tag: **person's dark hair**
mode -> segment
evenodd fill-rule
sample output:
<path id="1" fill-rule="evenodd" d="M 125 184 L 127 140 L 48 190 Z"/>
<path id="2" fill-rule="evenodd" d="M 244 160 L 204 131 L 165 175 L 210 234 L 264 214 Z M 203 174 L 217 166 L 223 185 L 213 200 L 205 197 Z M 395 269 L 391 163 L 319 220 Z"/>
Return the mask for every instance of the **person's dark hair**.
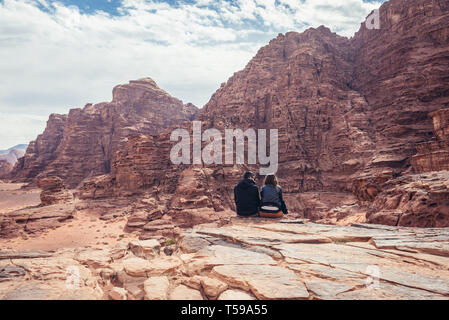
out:
<path id="1" fill-rule="evenodd" d="M 275 187 L 278 185 L 278 181 L 276 176 L 274 175 L 267 175 L 264 180 L 264 185 L 271 185 Z"/>
<path id="2" fill-rule="evenodd" d="M 245 179 L 247 179 L 251 177 L 254 177 L 255 175 L 253 172 L 249 171 L 245 173 L 243 177 Z"/>

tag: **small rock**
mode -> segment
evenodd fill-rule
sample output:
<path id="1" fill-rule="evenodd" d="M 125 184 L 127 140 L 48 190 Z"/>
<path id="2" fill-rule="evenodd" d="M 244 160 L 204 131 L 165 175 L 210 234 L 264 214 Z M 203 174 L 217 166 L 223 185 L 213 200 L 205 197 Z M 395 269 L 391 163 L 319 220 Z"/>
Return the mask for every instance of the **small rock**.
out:
<path id="1" fill-rule="evenodd" d="M 128 248 L 128 244 L 125 242 L 120 242 L 110 250 L 110 255 L 113 260 L 118 260 L 123 258 L 126 254 Z"/>
<path id="2" fill-rule="evenodd" d="M 209 246 L 210 242 L 204 239 L 197 236 L 186 235 L 182 240 L 180 244 L 180 247 L 183 252 L 188 253 L 194 253 L 199 251 L 204 248 Z"/>
<path id="3" fill-rule="evenodd" d="M 167 277 L 165 276 L 162 276 L 158 277 L 151 277 L 149 278 L 144 282 L 145 300 L 167 300 L 168 298 L 169 281 Z"/>
<path id="4" fill-rule="evenodd" d="M 146 276 L 148 272 L 152 269 L 150 262 L 141 258 L 130 258 L 123 261 L 123 263 L 124 269 L 127 274 L 135 277 Z"/>
<path id="5" fill-rule="evenodd" d="M 22 277 L 26 275 L 26 271 L 22 267 L 9 265 L 3 268 L 0 265 L 0 282 L 2 279 L 6 279 Z"/>
<path id="6" fill-rule="evenodd" d="M 150 267 L 149 273 L 152 275 L 156 276 L 163 275 L 174 272 L 179 267 L 182 265 L 182 261 L 179 259 L 175 257 L 165 257 L 163 258 L 155 259 L 150 262 L 149 263 L 149 269 Z"/>
<path id="7" fill-rule="evenodd" d="M 172 255 L 174 251 L 172 247 L 165 247 L 164 250 L 164 254 L 168 256 L 172 256 Z"/>
<path id="8" fill-rule="evenodd" d="M 109 250 L 99 250 L 91 251 L 93 250 L 89 250 L 81 252 L 77 255 L 76 260 L 83 264 L 93 268 L 96 269 L 103 268 L 107 268 L 112 260 L 111 259 Z"/>
<path id="9" fill-rule="evenodd" d="M 113 300 L 127 300 L 127 294 L 126 290 L 122 288 L 114 287 L 109 293 L 110 298 Z"/>
<path id="10" fill-rule="evenodd" d="M 159 255 L 161 246 L 159 242 L 157 240 L 153 239 L 148 239 L 150 240 L 134 240 L 129 243 L 129 248 L 136 256 L 147 259 L 154 257 L 158 255 Z"/>
<path id="11" fill-rule="evenodd" d="M 201 294 L 198 290 L 196 290 L 189 288 L 184 285 L 180 285 L 174 289 L 170 296 L 170 300 L 203 300 L 203 298 Z"/>
<path id="12" fill-rule="evenodd" d="M 201 284 L 203 288 L 206 295 L 210 298 L 215 298 L 217 297 L 228 288 L 227 284 L 219 280 L 213 278 L 203 277 L 201 279 Z"/>

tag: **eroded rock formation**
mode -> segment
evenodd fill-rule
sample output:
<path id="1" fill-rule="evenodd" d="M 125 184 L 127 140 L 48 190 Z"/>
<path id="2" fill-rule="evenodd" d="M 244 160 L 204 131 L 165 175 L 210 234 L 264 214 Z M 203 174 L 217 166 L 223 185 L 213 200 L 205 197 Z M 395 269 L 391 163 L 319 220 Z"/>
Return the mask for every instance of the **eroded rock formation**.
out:
<path id="1" fill-rule="evenodd" d="M 64 183 L 62 179 L 58 177 L 49 177 L 47 178 L 43 178 L 38 181 L 38 185 L 42 190 L 40 197 L 42 205 L 51 205 L 59 203 L 63 203 L 69 201 L 73 198 L 71 192 L 65 188 Z"/>
<path id="2" fill-rule="evenodd" d="M 0 214 L 0 238 L 13 238 L 21 236 L 26 238 L 30 235 L 34 236 L 40 234 L 45 231 L 59 227 L 63 223 L 73 218 L 73 214 L 75 211 L 75 205 L 72 203 L 53 204 L 55 205 L 30 207 L 10 212 Z"/>
<path id="3" fill-rule="evenodd" d="M 13 169 L 13 165 L 7 161 L 5 160 L 0 160 L 0 178 L 6 177 L 12 170 Z"/>
<path id="4" fill-rule="evenodd" d="M 360 199 L 372 201 L 367 216 L 367 221 L 373 223 L 380 224 L 406 226 L 433 227 L 449 227 L 449 123 L 449 109 L 443 109 L 429 114 L 433 119 L 435 137 L 429 142 L 422 143 L 417 146 L 418 153 L 411 158 L 412 170 L 417 174 L 408 174 L 392 179 L 380 179 L 377 183 L 365 184 L 361 189 L 364 193 L 360 195 Z"/>
<path id="5" fill-rule="evenodd" d="M 433 171 L 449 170 L 449 109 L 442 109 L 429 114 L 433 119 L 435 137 L 432 141 L 423 143 L 417 146 L 418 153 L 412 157 L 411 161 L 414 171 L 419 173 Z"/>
<path id="6" fill-rule="evenodd" d="M 24 181 L 34 180 L 41 177 L 58 176 L 71 188 L 75 187 L 85 178 L 109 173 L 117 151 L 126 144 L 126 138 L 138 134 L 156 134 L 169 127 L 193 119 L 199 110 L 191 104 L 184 105 L 181 101 L 173 97 L 158 87 L 152 79 L 146 78 L 115 87 L 113 91 L 113 99 L 111 103 L 89 104 L 82 109 L 71 109 L 68 115 L 51 115 L 43 134 L 38 137 L 36 141 L 31 143 L 25 156 L 16 167 L 12 175 L 15 180 Z"/>
<path id="7" fill-rule="evenodd" d="M 11 175 L 14 179 L 24 181 L 31 181 L 36 179 L 49 164 L 56 159 L 57 155 L 56 151 L 62 139 L 64 127 L 67 119 L 66 115 L 51 114 L 47 123 L 46 128 L 42 134 L 38 136 L 35 141 L 30 142 L 24 157 L 19 160 Z"/>

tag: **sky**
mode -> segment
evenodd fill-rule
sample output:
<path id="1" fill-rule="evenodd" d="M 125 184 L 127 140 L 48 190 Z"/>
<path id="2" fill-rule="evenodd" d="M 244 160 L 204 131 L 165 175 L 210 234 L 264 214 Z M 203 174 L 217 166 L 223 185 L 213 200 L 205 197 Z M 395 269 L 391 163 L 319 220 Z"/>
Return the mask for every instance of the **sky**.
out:
<path id="1" fill-rule="evenodd" d="M 160 87 L 186 103 L 190 102 L 200 107 L 204 106 L 213 94 L 233 73 L 242 69 L 259 49 L 280 33 L 291 31 L 301 32 L 310 27 L 325 25 L 340 35 L 350 37 L 360 28 L 360 24 L 372 10 L 380 7 L 384 0 L 267 0 L 100 0 L 0 0 L 0 150 L 34 140 L 44 129 L 50 113 L 68 113 L 69 109 L 82 107 L 87 103 L 111 102 L 113 86 L 148 76 L 154 79 Z"/>

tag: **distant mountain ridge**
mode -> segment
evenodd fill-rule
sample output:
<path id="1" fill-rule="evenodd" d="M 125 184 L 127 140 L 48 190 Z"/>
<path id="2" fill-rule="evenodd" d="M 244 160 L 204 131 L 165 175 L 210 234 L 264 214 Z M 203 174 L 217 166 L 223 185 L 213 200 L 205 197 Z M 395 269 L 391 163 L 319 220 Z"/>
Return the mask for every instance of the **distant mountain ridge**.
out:
<path id="1" fill-rule="evenodd" d="M 5 150 L 0 150 L 0 155 L 7 154 L 9 154 L 11 151 L 16 149 L 17 150 L 25 150 L 25 152 L 28 146 L 28 144 L 19 144 L 17 145 Z"/>
<path id="2" fill-rule="evenodd" d="M 23 157 L 25 155 L 26 151 L 25 149 L 10 149 L 12 150 L 7 153 L 4 154 L 0 154 L 0 160 L 4 160 L 13 165 L 17 162 L 18 159 Z"/>
<path id="3" fill-rule="evenodd" d="M 1 150 L 0 153 L 0 177 L 4 177 L 11 172 L 14 166 L 17 162 L 19 158 L 21 158 L 25 155 L 27 147 L 28 146 L 24 144 L 20 144 L 6 150 Z"/>

